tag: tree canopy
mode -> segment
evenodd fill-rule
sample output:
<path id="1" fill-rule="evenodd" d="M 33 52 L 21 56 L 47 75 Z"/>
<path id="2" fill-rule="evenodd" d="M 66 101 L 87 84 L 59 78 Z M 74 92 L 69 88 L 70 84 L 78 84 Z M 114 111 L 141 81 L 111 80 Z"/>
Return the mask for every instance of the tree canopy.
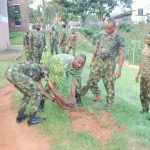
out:
<path id="1" fill-rule="evenodd" d="M 103 19 L 105 15 L 107 15 L 111 13 L 114 8 L 121 5 L 122 7 L 127 8 L 131 8 L 132 0 L 55 0 L 53 1 L 59 5 L 64 8 L 64 15 L 66 18 L 73 19 L 79 17 L 80 17 L 83 24 L 84 26 L 84 22 L 87 17 L 89 14 L 93 14 L 97 15 L 100 19 Z"/>

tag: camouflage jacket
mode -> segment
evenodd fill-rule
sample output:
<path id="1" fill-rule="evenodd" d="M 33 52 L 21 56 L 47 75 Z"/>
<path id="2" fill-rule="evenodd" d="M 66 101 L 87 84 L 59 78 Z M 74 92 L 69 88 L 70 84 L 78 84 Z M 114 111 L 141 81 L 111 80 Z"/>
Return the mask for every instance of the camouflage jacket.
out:
<path id="1" fill-rule="evenodd" d="M 12 74 L 19 73 L 17 72 L 22 73 L 32 78 L 33 80 L 38 81 L 39 81 L 43 78 L 48 78 L 48 71 L 45 71 L 43 66 L 36 63 L 32 63 L 28 62 L 26 63 L 18 64 L 10 65 L 10 66 L 7 72 L 8 73 L 11 75 Z"/>
<path id="2" fill-rule="evenodd" d="M 102 31 L 99 35 L 97 39 L 97 44 L 100 46 L 98 51 L 97 52 L 97 56 L 101 58 L 108 59 L 106 58 L 115 59 L 116 55 L 117 56 L 119 49 L 125 50 L 124 49 L 124 41 L 123 37 L 115 32 L 110 35 L 105 31 Z"/>
<path id="3" fill-rule="evenodd" d="M 34 47 L 34 46 L 40 48 L 44 48 L 46 44 L 45 35 L 44 31 L 35 31 L 31 32 L 30 38 L 31 40 L 31 46 Z"/>

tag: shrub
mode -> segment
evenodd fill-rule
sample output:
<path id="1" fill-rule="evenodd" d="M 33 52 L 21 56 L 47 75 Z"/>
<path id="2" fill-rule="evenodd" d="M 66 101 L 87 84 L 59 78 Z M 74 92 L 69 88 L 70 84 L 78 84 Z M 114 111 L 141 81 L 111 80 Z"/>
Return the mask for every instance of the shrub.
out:
<path id="1" fill-rule="evenodd" d="M 129 32 L 131 31 L 131 25 L 129 24 L 124 23 L 120 23 L 117 27 L 118 29 L 122 31 Z"/>

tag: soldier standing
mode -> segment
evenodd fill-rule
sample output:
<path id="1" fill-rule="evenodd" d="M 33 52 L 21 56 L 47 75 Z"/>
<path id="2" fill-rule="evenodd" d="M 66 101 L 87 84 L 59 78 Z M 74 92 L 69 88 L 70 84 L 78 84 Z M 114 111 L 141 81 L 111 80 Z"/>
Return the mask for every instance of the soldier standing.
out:
<path id="1" fill-rule="evenodd" d="M 62 25 L 63 30 L 62 31 L 60 39 L 60 47 L 63 54 L 67 53 L 66 52 L 67 38 L 67 34 L 66 23 Z"/>
<path id="2" fill-rule="evenodd" d="M 36 25 L 36 30 L 32 32 L 31 33 L 30 39 L 31 45 L 31 49 L 33 54 L 34 60 L 34 62 L 40 63 L 41 57 L 42 59 L 42 54 L 45 49 L 46 43 L 45 34 L 44 32 L 39 29 L 41 29 L 41 25 L 39 24 Z"/>
<path id="3" fill-rule="evenodd" d="M 106 98 L 107 102 L 105 106 L 104 105 L 104 109 L 111 107 L 112 103 L 113 103 L 115 94 L 114 87 L 115 79 L 120 77 L 124 59 L 124 41 L 122 37 L 123 36 L 121 36 L 115 32 L 116 24 L 114 20 L 110 18 L 108 20 L 107 18 L 105 30 L 101 32 L 97 40 L 97 44 L 92 57 L 91 62 L 91 67 L 88 82 L 87 80 L 87 85 L 83 87 L 81 91 L 81 95 L 84 96 L 88 90 L 90 87 L 90 89 L 95 96 L 94 101 L 99 101 L 101 100 L 100 91 L 98 87 L 98 83 L 101 78 L 102 78 L 107 94 Z M 119 62 L 118 67 L 119 68 L 115 71 L 116 66 L 115 59 L 118 56 L 118 57 Z"/>
<path id="4" fill-rule="evenodd" d="M 142 110 L 141 113 L 148 113 L 149 109 L 150 95 L 150 32 L 149 32 L 146 37 L 146 43 L 147 43 L 142 51 L 142 59 L 141 63 L 139 67 L 139 70 L 136 76 L 136 82 L 138 82 L 140 77 L 140 98 L 142 106 Z"/>
<path id="5" fill-rule="evenodd" d="M 25 54 L 27 60 L 33 60 L 33 59 L 32 56 L 33 58 L 30 45 L 30 34 L 29 30 L 27 30 L 24 35 L 23 38 L 23 43 Z"/>
<path id="6" fill-rule="evenodd" d="M 77 40 L 77 36 L 75 30 L 76 29 L 72 29 L 72 32 L 68 40 L 69 46 L 67 53 L 68 55 L 71 49 L 72 49 L 73 53 L 73 56 L 75 56 L 76 44 Z"/>
<path id="7" fill-rule="evenodd" d="M 49 34 L 50 45 L 51 49 L 51 54 L 52 56 L 55 49 L 55 53 L 58 54 L 58 44 L 59 40 L 58 42 L 59 37 L 58 39 L 58 33 L 55 28 L 53 25 L 52 28 Z"/>

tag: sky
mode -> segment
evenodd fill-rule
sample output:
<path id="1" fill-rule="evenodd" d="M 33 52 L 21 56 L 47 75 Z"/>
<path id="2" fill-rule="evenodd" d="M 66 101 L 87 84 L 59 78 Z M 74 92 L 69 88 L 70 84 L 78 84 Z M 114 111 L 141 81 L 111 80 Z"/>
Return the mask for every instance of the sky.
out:
<path id="1" fill-rule="evenodd" d="M 133 4 L 132 7 L 133 9 L 144 8 L 148 7 L 150 10 L 150 0 L 133 0 Z M 42 0 L 35 0 L 34 5 L 33 3 L 33 8 L 35 8 L 36 9 L 39 4 L 42 4 Z M 51 0 L 49 0 L 49 1 L 50 1 Z M 118 10 L 117 9 L 117 11 L 118 11 Z"/>

